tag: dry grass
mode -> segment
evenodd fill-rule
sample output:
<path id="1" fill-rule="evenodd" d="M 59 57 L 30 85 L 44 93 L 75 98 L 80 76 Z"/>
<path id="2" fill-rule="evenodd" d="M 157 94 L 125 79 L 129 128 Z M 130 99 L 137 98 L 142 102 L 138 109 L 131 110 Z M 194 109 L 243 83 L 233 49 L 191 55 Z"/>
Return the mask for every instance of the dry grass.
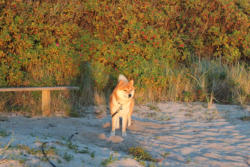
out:
<path id="1" fill-rule="evenodd" d="M 151 103 L 159 101 L 186 101 L 184 102 L 200 101 L 207 102 L 208 106 L 215 102 L 219 103 L 242 104 L 249 104 L 250 100 L 250 77 L 249 68 L 245 64 L 223 65 L 218 62 L 204 60 L 191 63 L 189 66 L 167 67 L 165 71 L 163 71 L 164 75 L 167 80 L 166 84 L 162 86 L 156 87 L 149 84 L 140 87 L 136 86 L 136 94 L 135 98 L 137 103 Z M 88 63 L 83 70 L 81 75 L 78 81 L 81 87 L 80 91 L 60 92 L 52 92 L 52 111 L 63 111 L 70 114 L 78 107 L 84 105 L 100 105 L 107 104 L 109 96 L 115 84 L 115 79 L 107 81 L 111 77 L 100 78 L 99 80 L 98 87 L 94 81 L 91 67 Z M 0 111 L 15 112 L 23 112 L 31 116 L 41 113 L 41 92 L 29 92 L 9 93 L 5 92 L 0 94 Z M 107 75 L 104 69 L 98 67 L 97 69 L 101 71 L 103 75 Z M 103 86 L 101 80 L 104 79 Z M 134 80 L 138 82 L 135 77 Z"/>
<path id="2" fill-rule="evenodd" d="M 233 68 L 228 69 L 227 74 L 228 72 L 228 79 L 231 79 L 235 85 L 233 88 L 233 95 L 234 101 L 235 101 L 241 104 L 249 103 L 250 99 L 250 79 L 249 68 L 244 68 L 244 66 L 239 64 L 236 64 L 238 65 L 231 67 Z"/>
<path id="3" fill-rule="evenodd" d="M 136 94 L 136 99 L 138 103 L 142 103 L 160 101 L 186 101 L 184 102 L 199 101 L 206 102 L 210 105 L 214 102 L 220 103 L 243 104 L 248 104 L 250 101 L 250 77 L 249 70 L 244 64 L 228 65 L 224 65 L 220 63 L 215 61 L 210 61 L 205 60 L 201 61 L 195 62 L 188 67 L 179 66 L 173 69 L 174 68 L 165 67 L 168 69 L 163 72 L 168 81 L 164 87 L 158 88 L 153 88 L 147 85 L 143 88 L 137 89 Z"/>

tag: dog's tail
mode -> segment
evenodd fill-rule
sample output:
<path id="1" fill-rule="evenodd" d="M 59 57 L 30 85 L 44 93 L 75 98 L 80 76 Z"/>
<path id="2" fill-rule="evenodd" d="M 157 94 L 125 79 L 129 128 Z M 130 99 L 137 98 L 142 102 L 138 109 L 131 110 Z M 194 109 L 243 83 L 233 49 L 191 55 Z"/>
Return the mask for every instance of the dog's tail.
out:
<path id="1" fill-rule="evenodd" d="M 129 81 L 127 79 L 124 75 L 120 74 L 119 73 L 118 82 L 122 80 L 122 81 L 127 82 Z"/>

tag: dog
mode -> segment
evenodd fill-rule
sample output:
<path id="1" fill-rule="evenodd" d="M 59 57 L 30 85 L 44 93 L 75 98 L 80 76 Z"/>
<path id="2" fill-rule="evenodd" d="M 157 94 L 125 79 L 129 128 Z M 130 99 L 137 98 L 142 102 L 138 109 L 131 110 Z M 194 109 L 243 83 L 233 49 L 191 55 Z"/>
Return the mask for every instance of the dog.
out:
<path id="1" fill-rule="evenodd" d="M 133 80 L 128 81 L 126 77 L 124 75 L 120 74 L 118 78 L 118 83 L 110 96 L 109 102 L 110 112 L 112 118 L 112 122 L 111 126 L 112 126 L 111 132 L 111 136 L 115 136 L 115 130 L 120 128 L 120 117 L 122 120 L 122 135 L 123 137 L 127 136 L 126 132 L 126 128 L 131 125 L 131 118 L 134 106 L 134 95 L 135 91 L 134 82 Z"/>

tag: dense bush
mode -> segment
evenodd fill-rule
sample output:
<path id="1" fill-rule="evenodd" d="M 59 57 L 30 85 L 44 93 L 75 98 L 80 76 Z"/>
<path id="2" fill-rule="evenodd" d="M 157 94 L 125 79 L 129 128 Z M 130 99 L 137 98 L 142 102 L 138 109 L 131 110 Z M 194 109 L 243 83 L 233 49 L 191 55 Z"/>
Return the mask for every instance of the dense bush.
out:
<path id="1" fill-rule="evenodd" d="M 121 2 L 113 1 L 113 3 L 106 1 L 91 1 L 92 8 L 86 8 L 87 13 L 95 13 L 85 18 L 90 24 L 88 25 L 98 38 L 105 42 L 108 47 L 110 45 L 120 47 L 122 43 L 128 47 L 123 49 L 139 55 L 147 59 L 145 55 L 150 56 L 147 52 L 158 48 L 163 55 L 158 56 L 168 57 L 176 61 L 186 60 L 189 56 L 194 54 L 201 57 L 221 57 L 228 62 L 233 62 L 242 59 L 249 59 L 249 31 L 248 16 L 242 8 L 242 6 L 249 6 L 249 2 L 245 1 L 245 5 L 241 0 L 241 5 L 235 1 L 221 0 L 189 1 L 174 0 L 168 1 L 130 1 L 126 0 Z M 115 48 L 109 48 L 113 50 Z"/>
<path id="2" fill-rule="evenodd" d="M 7 2 L 1 7 L 0 22 L 0 56 L 1 60 L 0 71 L 0 86 L 23 86 L 58 85 L 69 84 L 72 79 L 78 75 L 79 67 L 79 57 L 75 44 L 77 44 L 77 37 L 80 36 L 82 29 L 71 19 L 78 20 L 69 14 L 71 10 L 75 10 L 71 3 L 66 6 L 58 4 L 57 7 L 49 3 L 36 4 L 36 3 Z"/>
<path id="3" fill-rule="evenodd" d="M 0 87 L 17 86 L 31 86 L 80 85 L 84 88 L 85 81 L 91 82 L 89 90 L 96 90 L 100 92 L 114 86 L 114 80 L 120 72 L 131 78 L 136 79 L 137 92 L 139 97 L 143 98 L 147 97 L 152 100 L 181 100 L 190 101 L 199 100 L 204 101 L 211 91 L 216 91 L 213 84 L 216 77 L 218 82 L 235 87 L 235 82 L 225 83 L 228 76 L 218 77 L 215 70 L 208 79 L 204 79 L 204 85 L 193 78 L 206 77 L 202 73 L 198 72 L 201 60 L 205 59 L 214 60 L 219 60 L 218 69 L 221 63 L 228 68 L 238 62 L 248 62 L 250 58 L 250 52 L 249 45 L 250 41 L 249 24 L 249 1 L 245 0 L 193 0 L 189 1 L 173 0 L 144 1 L 140 0 L 109 1 L 85 0 L 47 0 L 43 1 L 19 0 L 8 1 L 2 0 L 0 4 Z M 236 95 L 231 91 L 227 97 L 217 97 L 223 102 L 230 102 Z M 249 87 L 245 87 L 240 91 L 246 98 L 249 93 Z M 245 77 L 250 77 L 246 72 Z M 225 76 L 230 74 L 226 71 Z M 207 69 L 215 67 L 213 65 Z M 243 67 L 243 72 L 247 70 Z M 188 83 L 183 86 L 183 82 Z"/>

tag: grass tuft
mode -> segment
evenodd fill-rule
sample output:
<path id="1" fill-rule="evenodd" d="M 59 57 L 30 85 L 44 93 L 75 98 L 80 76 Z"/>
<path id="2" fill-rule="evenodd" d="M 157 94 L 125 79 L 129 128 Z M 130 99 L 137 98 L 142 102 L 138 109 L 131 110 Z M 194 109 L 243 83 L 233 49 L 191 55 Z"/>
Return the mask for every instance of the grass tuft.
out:
<path id="1" fill-rule="evenodd" d="M 141 147 L 130 147 L 129 150 L 129 154 L 131 154 L 136 160 L 141 161 L 148 161 L 157 162 L 157 159 L 153 158 L 152 155 L 149 154 L 146 150 Z"/>
<path id="2" fill-rule="evenodd" d="M 63 159 L 67 161 L 68 162 L 69 162 L 74 159 L 74 156 L 66 152 L 65 152 L 63 156 Z"/>
<path id="3" fill-rule="evenodd" d="M 117 160 L 117 158 L 113 158 L 113 154 L 111 154 L 108 158 L 103 160 L 101 163 L 101 165 L 106 166 L 112 163 Z"/>
<path id="4" fill-rule="evenodd" d="M 250 116 L 244 116 L 240 118 L 240 120 L 245 121 L 250 121 Z"/>
<path id="5" fill-rule="evenodd" d="M 6 137 L 10 135 L 10 133 L 5 130 L 0 130 L 0 136 L 2 137 Z"/>

